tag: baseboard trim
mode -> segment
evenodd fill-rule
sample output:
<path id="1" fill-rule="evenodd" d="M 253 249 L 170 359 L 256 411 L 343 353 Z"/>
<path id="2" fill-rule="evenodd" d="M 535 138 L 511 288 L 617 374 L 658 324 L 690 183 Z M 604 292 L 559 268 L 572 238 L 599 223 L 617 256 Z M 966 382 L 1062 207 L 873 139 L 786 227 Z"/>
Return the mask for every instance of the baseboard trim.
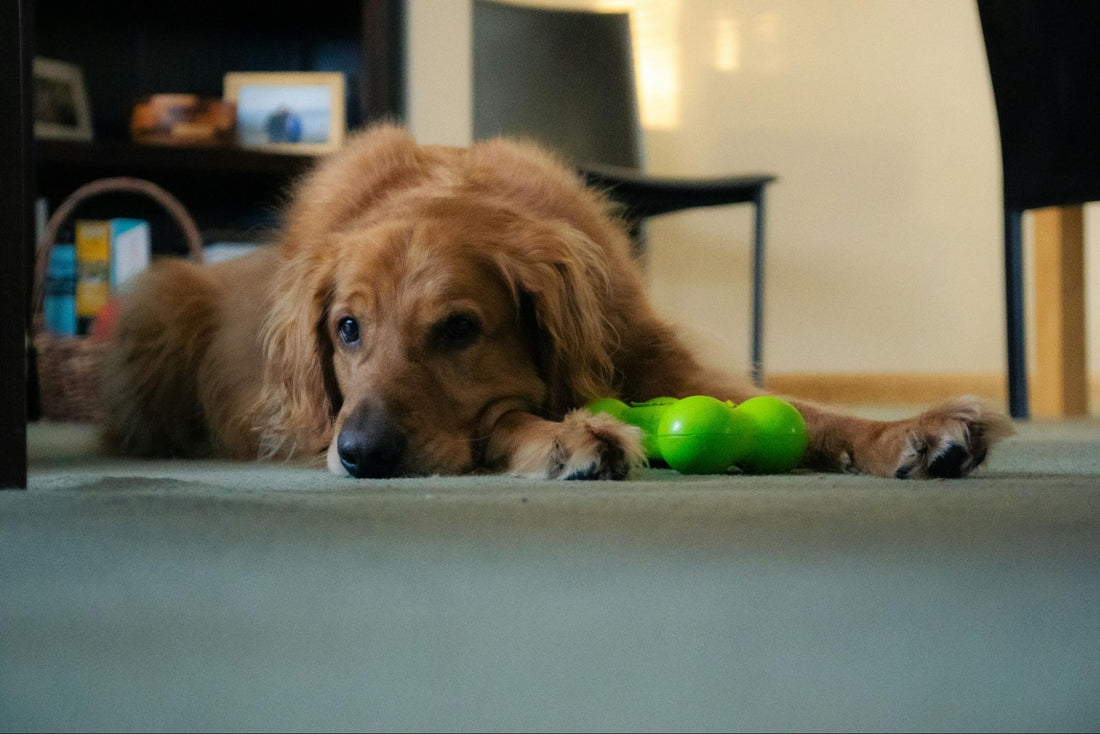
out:
<path id="1" fill-rule="evenodd" d="M 877 374 L 873 373 L 785 374 L 779 373 L 766 375 L 766 387 L 773 392 L 829 403 L 865 405 L 901 405 L 930 403 L 965 394 L 977 395 L 1003 407 L 1007 402 L 1006 380 L 1003 375 L 979 374 Z M 1095 406 L 1100 396 L 1100 376 L 1093 376 L 1089 382 L 1090 401 Z"/>

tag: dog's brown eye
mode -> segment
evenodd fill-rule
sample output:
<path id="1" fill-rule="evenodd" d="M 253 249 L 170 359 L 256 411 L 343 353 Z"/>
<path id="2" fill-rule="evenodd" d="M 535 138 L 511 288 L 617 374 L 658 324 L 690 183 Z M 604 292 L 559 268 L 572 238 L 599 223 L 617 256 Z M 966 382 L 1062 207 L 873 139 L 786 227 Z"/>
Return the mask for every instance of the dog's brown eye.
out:
<path id="1" fill-rule="evenodd" d="M 354 318 L 346 317 L 339 320 L 337 324 L 337 332 L 339 337 L 343 343 L 350 345 L 358 343 L 360 336 L 358 323 Z"/>
<path id="2" fill-rule="evenodd" d="M 438 324 L 433 331 L 433 343 L 439 349 L 446 351 L 458 350 L 470 346 L 477 339 L 481 332 L 481 324 L 477 317 L 470 314 L 455 314 L 447 318 Z"/>

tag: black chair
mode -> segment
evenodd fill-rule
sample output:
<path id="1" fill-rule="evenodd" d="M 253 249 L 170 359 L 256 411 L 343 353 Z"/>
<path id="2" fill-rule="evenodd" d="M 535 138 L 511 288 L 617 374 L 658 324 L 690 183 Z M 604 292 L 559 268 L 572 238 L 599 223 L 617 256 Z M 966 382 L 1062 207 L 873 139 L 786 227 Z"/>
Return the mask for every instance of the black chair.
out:
<path id="1" fill-rule="evenodd" d="M 590 183 L 607 191 L 622 206 L 635 235 L 635 255 L 643 256 L 645 247 L 641 224 L 648 217 L 691 208 L 744 203 L 754 204 L 751 372 L 757 385 L 762 383 L 765 187 L 777 177 L 770 175 L 751 175 L 700 179 L 650 176 L 641 169 L 640 136 L 629 19 L 629 14 L 554 10 L 482 0 L 474 0 L 473 55 L 474 138 L 481 139 L 503 134 L 519 135 L 538 140 L 570 158 Z"/>
<path id="2" fill-rule="evenodd" d="M 1025 210 L 1043 207 L 1077 205 L 1100 199 L 1100 4 L 1092 0 L 977 0 L 997 111 L 1002 151 L 1008 356 L 1009 409 L 1013 417 L 1026 418 L 1029 414 L 1024 314 L 1022 215 Z"/>

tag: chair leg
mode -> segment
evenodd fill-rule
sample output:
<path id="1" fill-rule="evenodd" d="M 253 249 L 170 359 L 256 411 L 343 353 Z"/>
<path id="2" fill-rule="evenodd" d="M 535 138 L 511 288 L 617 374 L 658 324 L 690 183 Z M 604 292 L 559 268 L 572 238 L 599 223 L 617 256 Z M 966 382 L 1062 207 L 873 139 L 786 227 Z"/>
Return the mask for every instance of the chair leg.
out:
<path id="1" fill-rule="evenodd" d="M 1008 391 L 1009 411 L 1012 418 L 1023 419 L 1029 418 L 1024 310 L 1024 295 L 1022 229 L 1022 210 L 1006 208 L 1004 222 L 1005 250 L 1005 276 L 1008 376 Z"/>
<path id="2" fill-rule="evenodd" d="M 1029 407 L 1032 417 L 1059 418 L 1088 415 L 1088 403 L 1084 214 L 1083 205 L 1040 208 L 1031 212 L 1034 236 L 1033 309 L 1035 316 L 1034 346 L 1031 350 L 1035 356 L 1029 388 Z"/>
<path id="3" fill-rule="evenodd" d="M 765 195 L 764 186 L 760 185 L 754 198 L 753 288 L 752 301 L 751 374 L 753 383 L 757 386 L 763 386 L 763 307 L 764 299 Z"/>

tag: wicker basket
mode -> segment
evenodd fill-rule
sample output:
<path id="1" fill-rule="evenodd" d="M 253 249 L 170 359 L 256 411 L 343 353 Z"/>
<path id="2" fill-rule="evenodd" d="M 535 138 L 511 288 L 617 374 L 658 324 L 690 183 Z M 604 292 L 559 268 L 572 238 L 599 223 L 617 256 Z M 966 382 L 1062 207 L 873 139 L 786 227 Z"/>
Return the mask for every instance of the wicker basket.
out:
<path id="1" fill-rule="evenodd" d="M 62 226 L 80 203 L 91 197 L 106 193 L 127 192 L 144 195 L 161 205 L 181 229 L 193 259 L 201 263 L 203 255 L 201 237 L 193 219 L 184 206 L 172 195 L 159 186 L 143 179 L 121 177 L 96 180 L 77 189 L 61 204 L 48 221 L 39 244 L 35 266 L 34 299 L 34 330 L 33 347 L 36 353 L 41 405 L 41 416 L 44 420 L 75 422 L 97 422 L 102 418 L 104 410 L 99 388 L 101 363 L 109 342 L 92 336 L 64 336 L 48 333 L 44 325 L 44 303 L 46 279 L 51 250 Z"/>

